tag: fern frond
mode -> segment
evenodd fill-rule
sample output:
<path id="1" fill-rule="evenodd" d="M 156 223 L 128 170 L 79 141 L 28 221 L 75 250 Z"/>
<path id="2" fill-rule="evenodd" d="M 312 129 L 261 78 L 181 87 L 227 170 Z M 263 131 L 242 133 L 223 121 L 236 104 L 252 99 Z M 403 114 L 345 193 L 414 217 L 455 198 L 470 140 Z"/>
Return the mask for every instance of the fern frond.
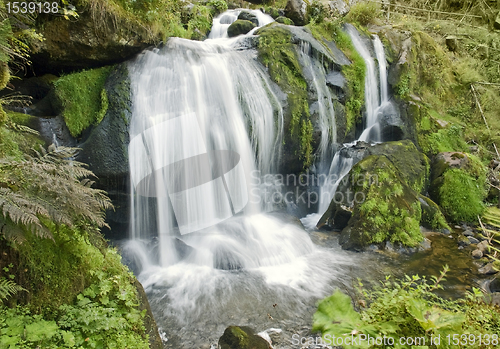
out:
<path id="1" fill-rule="evenodd" d="M 12 281 L 5 278 L 0 278 L 0 300 L 5 300 L 11 296 L 21 291 L 26 291 L 24 288 L 18 285 Z"/>

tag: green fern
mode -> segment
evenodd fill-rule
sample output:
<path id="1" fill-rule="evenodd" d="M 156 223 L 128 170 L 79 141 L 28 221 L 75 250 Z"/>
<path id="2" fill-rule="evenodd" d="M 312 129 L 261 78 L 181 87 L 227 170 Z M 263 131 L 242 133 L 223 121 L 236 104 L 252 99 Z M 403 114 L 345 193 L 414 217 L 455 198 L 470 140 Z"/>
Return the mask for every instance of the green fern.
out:
<path id="1" fill-rule="evenodd" d="M 8 174 L 0 180 L 0 233 L 10 240 L 17 241 L 22 241 L 26 230 L 40 237 L 51 239 L 52 235 L 44 222 L 48 219 L 58 225 L 73 227 L 84 221 L 91 222 L 99 227 L 106 226 L 104 211 L 113 207 L 105 192 L 91 187 L 94 182 L 87 178 L 95 175 L 89 170 L 84 168 L 85 164 L 72 160 L 79 149 L 51 145 L 47 151 L 42 146 L 39 151 L 35 151 L 35 156 L 26 156 L 26 160 L 22 161 L 6 160 L 0 162 L 0 171 Z"/>
<path id="2" fill-rule="evenodd" d="M 0 301 L 6 300 L 6 299 L 15 294 L 21 291 L 26 291 L 24 288 L 18 285 L 12 281 L 5 278 L 0 278 Z"/>

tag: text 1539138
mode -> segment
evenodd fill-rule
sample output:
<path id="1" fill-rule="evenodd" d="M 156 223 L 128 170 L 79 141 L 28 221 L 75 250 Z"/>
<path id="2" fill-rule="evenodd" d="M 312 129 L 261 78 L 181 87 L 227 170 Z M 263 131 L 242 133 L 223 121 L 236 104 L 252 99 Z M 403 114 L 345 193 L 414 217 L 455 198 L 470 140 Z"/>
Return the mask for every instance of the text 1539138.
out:
<path id="1" fill-rule="evenodd" d="M 30 2 L 26 1 L 22 2 L 12 2 L 8 1 L 10 2 L 6 2 L 6 9 L 9 14 L 15 14 L 19 13 L 23 14 L 30 13 L 30 14 L 37 13 L 44 13 L 48 14 L 50 13 L 54 14 L 59 13 L 59 2 Z"/>

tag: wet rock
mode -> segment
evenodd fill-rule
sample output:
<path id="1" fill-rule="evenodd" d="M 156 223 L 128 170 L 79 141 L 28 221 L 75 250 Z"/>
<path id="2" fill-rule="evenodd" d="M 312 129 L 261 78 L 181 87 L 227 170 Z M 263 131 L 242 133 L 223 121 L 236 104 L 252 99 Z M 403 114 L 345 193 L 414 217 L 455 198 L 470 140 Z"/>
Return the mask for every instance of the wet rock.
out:
<path id="1" fill-rule="evenodd" d="M 477 249 L 479 249 L 482 253 L 483 251 L 483 254 L 488 251 L 488 241 L 484 240 L 479 243 L 478 242 Z"/>
<path id="2" fill-rule="evenodd" d="M 458 239 L 458 245 L 461 247 L 465 247 L 470 245 L 471 243 L 468 238 L 462 235 L 460 235 Z"/>
<path id="3" fill-rule="evenodd" d="M 255 24 L 255 26 L 259 26 L 259 22 L 257 16 L 254 14 L 246 11 L 242 11 L 238 16 L 239 21 L 240 20 L 244 20 L 249 21 Z"/>
<path id="4" fill-rule="evenodd" d="M 465 230 L 463 233 L 463 235 L 468 237 L 471 236 L 471 237 L 475 235 L 474 234 L 471 230 L 467 229 L 469 230 Z"/>
<path id="5" fill-rule="evenodd" d="M 479 242 L 479 240 L 473 237 L 469 236 L 468 237 L 468 238 L 471 244 L 478 244 Z"/>
<path id="6" fill-rule="evenodd" d="M 155 321 L 145 292 L 142 285 L 138 280 L 134 278 L 134 285 L 138 293 L 139 304 L 138 309 L 145 312 L 144 325 L 146 333 L 149 337 L 149 349 L 163 349 L 163 344 L 161 338 L 158 331 L 157 325 Z"/>
<path id="7" fill-rule="evenodd" d="M 326 83 L 330 86 L 338 88 L 342 90 L 344 90 L 346 86 L 346 80 L 342 73 L 341 72 L 333 71 L 335 72 L 330 72 L 326 77 Z"/>
<path id="8" fill-rule="evenodd" d="M 466 153 L 460 152 L 444 152 L 438 154 L 432 164 L 432 179 L 435 179 L 441 176 L 446 170 L 450 168 L 465 169 L 465 168 L 469 162 L 469 159 Z"/>
<path id="9" fill-rule="evenodd" d="M 481 250 L 477 249 L 472 252 L 472 257 L 476 259 L 479 259 L 483 257 L 483 252 Z"/>
<path id="10" fill-rule="evenodd" d="M 489 292 L 493 293 L 500 292 L 500 280 L 497 275 L 493 280 L 491 280 L 488 285 Z"/>
<path id="11" fill-rule="evenodd" d="M 480 274 L 487 275 L 492 275 L 497 273 L 498 271 L 493 267 L 493 263 L 490 262 L 483 267 L 478 269 L 478 271 Z"/>
<path id="12" fill-rule="evenodd" d="M 309 19 L 307 13 L 307 3 L 303 0 L 288 0 L 287 4 L 285 8 L 285 13 L 286 17 L 290 18 L 296 25 L 303 26 L 309 23 Z"/>
<path id="13" fill-rule="evenodd" d="M 276 22 L 287 25 L 294 25 L 294 23 L 291 19 L 284 16 L 280 16 L 275 19 Z"/>
<path id="14" fill-rule="evenodd" d="M 493 22 L 494 29 L 500 30 L 500 11 L 495 19 L 494 24 Z"/>
<path id="15" fill-rule="evenodd" d="M 224 332 L 224 333 L 220 338 L 218 343 L 219 349 L 271 349 L 271 345 L 263 338 L 255 334 L 251 328 L 247 327 L 229 326 Z"/>
<path id="16" fill-rule="evenodd" d="M 450 233 L 449 229 L 445 228 L 446 221 L 438 205 L 428 198 L 420 194 L 419 199 L 421 205 L 422 213 L 421 223 L 425 228 L 433 230 L 437 230 L 442 229 L 444 234 L 449 235 Z"/>
<path id="17" fill-rule="evenodd" d="M 246 34 L 251 30 L 256 27 L 256 25 L 250 21 L 246 20 L 242 20 L 238 19 L 229 26 L 227 31 L 229 37 L 234 37 L 239 35 Z"/>
<path id="18" fill-rule="evenodd" d="M 401 117 L 400 113 L 396 104 L 390 101 L 383 105 L 380 111 L 382 114 L 380 121 L 380 131 L 382 139 L 389 141 L 395 141 L 403 139 L 405 135 L 405 124 Z"/>
<path id="19" fill-rule="evenodd" d="M 442 233 L 446 235 L 450 235 L 451 234 L 450 230 L 445 228 L 446 229 L 442 229 Z"/>

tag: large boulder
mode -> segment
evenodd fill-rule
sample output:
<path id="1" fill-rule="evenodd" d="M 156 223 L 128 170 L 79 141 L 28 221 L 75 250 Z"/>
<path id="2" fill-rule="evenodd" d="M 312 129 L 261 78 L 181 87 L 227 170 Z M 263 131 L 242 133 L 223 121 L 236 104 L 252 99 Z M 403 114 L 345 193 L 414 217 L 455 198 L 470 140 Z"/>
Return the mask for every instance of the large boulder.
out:
<path id="1" fill-rule="evenodd" d="M 122 234 L 128 230 L 129 202 L 128 192 L 129 184 L 129 174 L 128 151 L 129 136 L 128 127 L 131 116 L 130 83 L 127 65 L 122 64 L 115 67 L 111 72 L 105 84 L 105 88 L 108 95 L 108 108 L 106 114 L 100 124 L 87 130 L 88 138 L 79 146 L 81 150 L 76 160 L 89 164 L 89 169 L 95 173 L 98 178 L 96 186 L 107 191 L 115 207 L 115 211 L 107 211 L 107 220 L 111 227 L 111 232 L 115 234 Z M 111 233 L 105 230 L 106 235 Z"/>
<path id="2" fill-rule="evenodd" d="M 307 3 L 303 0 L 288 0 L 287 4 L 285 8 L 285 16 L 291 19 L 295 24 L 301 26 L 308 24 L 309 20 L 307 12 Z"/>
<path id="3" fill-rule="evenodd" d="M 224 332 L 224 333 L 220 338 L 217 346 L 221 349 L 270 349 L 272 348 L 269 342 L 268 342 L 263 338 L 255 334 L 251 328 L 243 326 L 242 327 L 236 326 L 229 326 Z"/>
<path id="4" fill-rule="evenodd" d="M 149 46 L 160 40 L 160 38 L 152 38 L 145 27 L 137 24 L 118 14 L 108 12 L 103 9 L 95 9 L 96 13 L 92 14 L 90 9 L 84 9 L 79 12 L 78 20 L 67 20 L 59 16 L 45 16 L 37 21 L 37 30 L 45 39 L 39 43 L 31 57 L 35 71 L 39 75 L 46 72 L 58 74 L 62 71 L 71 71 L 113 64 L 126 61 Z"/>
<path id="5" fill-rule="evenodd" d="M 385 155 L 371 155 L 364 159 L 355 166 L 348 175 L 348 187 L 342 196 L 344 205 L 353 207 L 353 213 L 346 228 L 342 230 L 339 241 L 344 249 L 362 251 L 372 244 L 384 244 L 388 242 L 395 243 L 410 247 L 415 247 L 424 239 L 420 232 L 421 208 L 417 193 L 407 184 L 400 177 L 397 169 Z"/>
<path id="6" fill-rule="evenodd" d="M 420 223 L 438 230 L 447 227 L 445 220 L 436 204 L 418 193 L 425 192 L 429 175 L 429 162 L 426 156 L 420 152 L 410 140 L 381 143 L 372 147 L 360 142 L 353 147 L 341 150 L 343 156 L 351 158 L 355 165 L 339 185 L 330 205 L 318 223 L 318 227 L 326 226 L 332 229 L 342 229 L 339 241 L 344 249 L 362 251 L 372 244 L 384 246 L 387 242 L 399 244 L 408 247 L 416 247 L 423 239 L 420 230 Z M 425 206 L 424 212 L 421 206 Z"/>
<path id="7" fill-rule="evenodd" d="M 239 35 L 246 34 L 254 28 L 257 26 L 252 22 L 248 20 L 245 20 L 239 19 L 234 22 L 228 27 L 227 32 L 229 37 L 234 37 Z"/>
<path id="8" fill-rule="evenodd" d="M 253 23 L 257 26 L 260 24 L 256 15 L 250 12 L 246 11 L 242 11 L 238 16 L 238 19 L 241 20 L 245 20 L 249 21 Z"/>
<path id="9" fill-rule="evenodd" d="M 431 183 L 429 189 L 429 193 L 432 199 L 440 206 L 447 217 L 453 221 L 457 222 L 464 221 L 476 221 L 478 216 L 484 211 L 484 205 L 483 201 L 487 194 L 486 185 L 486 178 L 487 170 L 480 160 L 473 155 L 461 152 L 445 152 L 437 155 L 432 164 L 432 170 Z"/>

